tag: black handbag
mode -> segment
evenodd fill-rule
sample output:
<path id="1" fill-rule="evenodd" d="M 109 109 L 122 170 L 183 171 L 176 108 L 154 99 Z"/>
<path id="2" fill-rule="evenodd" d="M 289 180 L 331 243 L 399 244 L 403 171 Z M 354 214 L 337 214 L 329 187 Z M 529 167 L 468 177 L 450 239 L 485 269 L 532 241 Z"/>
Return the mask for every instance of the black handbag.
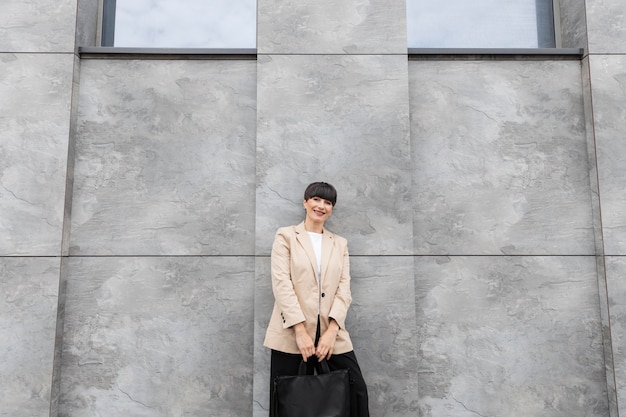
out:
<path id="1" fill-rule="evenodd" d="M 298 376 L 279 376 L 274 379 L 274 395 L 275 417 L 350 417 L 350 374 L 349 369 L 330 371 L 326 360 L 320 361 L 321 369 L 316 375 L 306 375 L 306 364 L 302 361 L 299 368 Z"/>

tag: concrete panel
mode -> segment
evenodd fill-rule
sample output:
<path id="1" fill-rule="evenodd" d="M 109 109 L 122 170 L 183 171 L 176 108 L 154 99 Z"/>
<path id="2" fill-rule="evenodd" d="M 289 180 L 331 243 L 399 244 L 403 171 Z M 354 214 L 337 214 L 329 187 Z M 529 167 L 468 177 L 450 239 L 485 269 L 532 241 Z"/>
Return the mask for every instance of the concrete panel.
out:
<path id="1" fill-rule="evenodd" d="M 347 323 L 354 341 L 355 349 L 368 386 L 370 398 L 370 412 L 372 416 L 414 416 L 418 414 L 418 383 L 416 314 L 412 305 L 415 298 L 414 263 L 411 257 L 371 257 L 351 257 L 352 290 L 354 299 Z"/>
<path id="2" fill-rule="evenodd" d="M 0 4 L 0 52 L 74 52 L 75 38 L 77 0 L 3 0 Z"/>
<path id="3" fill-rule="evenodd" d="M 610 318 L 611 322 L 610 333 L 612 341 L 613 355 L 613 361 L 618 404 L 623 410 L 626 403 L 626 282 L 623 277 L 626 276 L 626 258 L 622 257 L 608 257 L 606 261 L 607 267 L 607 286 L 609 297 Z"/>
<path id="4" fill-rule="evenodd" d="M 0 376 L 0 415 L 4 417 L 47 417 L 50 407 L 57 312 L 60 262 L 58 258 L 0 258 Z"/>
<path id="5" fill-rule="evenodd" d="M 626 21 L 626 3 L 621 0 L 585 0 L 586 6 L 586 16 L 588 32 L 589 46 L 589 52 L 594 54 L 611 53 L 626 53 L 626 27 L 623 22 Z"/>
<path id="6" fill-rule="evenodd" d="M 561 31 L 560 35 L 561 39 L 561 43 L 560 47 L 567 48 L 587 48 L 587 28 L 585 4 L 585 0 L 558 0 Z"/>
<path id="7" fill-rule="evenodd" d="M 270 350 L 263 346 L 266 330 L 271 316 L 274 300 L 271 284 L 270 257 L 256 257 L 255 270 L 254 317 L 254 356 L 253 401 L 253 417 L 267 417 L 269 412 L 270 359 Z"/>
<path id="8" fill-rule="evenodd" d="M 74 172 L 76 156 L 77 118 L 78 112 L 81 59 L 75 59 L 74 64 L 74 74 L 72 90 L 71 106 L 70 127 L 67 161 L 67 170 L 64 201 L 64 218 L 62 234 L 62 239 L 61 256 L 69 256 L 69 251 L 71 224 L 72 198 L 73 194 Z"/>
<path id="9" fill-rule="evenodd" d="M 418 396 L 417 383 L 417 363 L 414 298 L 413 261 L 411 257 L 372 257 L 351 257 L 351 287 L 353 298 L 346 325 L 354 344 L 354 349 L 367 384 L 370 401 L 370 412 L 372 416 L 403 416 L 417 415 Z M 257 277 L 255 307 L 255 342 L 254 417 L 266 417 L 268 412 L 270 353 L 262 345 L 273 302 L 271 290 L 269 258 L 257 258 Z"/>
<path id="10" fill-rule="evenodd" d="M 256 254 L 269 254 L 276 228 L 303 220 L 303 192 L 308 183 L 322 180 L 332 183 L 338 190 L 338 202 L 326 226 L 349 240 L 351 254 L 412 254 L 410 186 L 411 168 L 409 145 L 407 56 L 262 56 L 258 62 Z"/>
<path id="11" fill-rule="evenodd" d="M 411 121 L 411 150 L 414 162 L 415 246 L 418 254 L 594 254 L 594 246 L 581 80 L 580 62 L 570 61 L 506 61 L 492 62 L 470 61 L 411 61 L 410 66 Z"/>
<path id="12" fill-rule="evenodd" d="M 624 191 L 624 180 L 626 176 L 626 166 L 624 162 L 626 155 L 626 142 L 624 138 L 624 132 L 626 128 L 626 104 L 623 99 L 626 95 L 626 56 L 590 56 L 589 61 L 592 92 L 595 138 L 595 142 L 598 161 L 598 172 L 605 254 L 610 255 L 626 255 L 626 218 L 624 214 L 626 207 L 626 195 Z"/>
<path id="13" fill-rule="evenodd" d="M 589 171 L 590 192 L 593 222 L 594 242 L 596 255 L 600 256 L 604 256 L 604 248 L 599 188 L 597 164 L 597 153 L 595 139 L 593 105 L 589 59 L 588 55 L 581 61 L 584 110 L 586 131 L 587 151 L 587 163 Z"/>
<path id="14" fill-rule="evenodd" d="M 70 126 L 70 108 L 74 62 L 74 55 L 0 54 L 0 129 L 1 133 L 0 148 L 0 237 L 0 255 L 55 256 L 60 255 Z"/>
<path id="15" fill-rule="evenodd" d="M 588 162 L 590 177 L 590 192 L 592 204 L 594 238 L 596 254 L 596 263 L 598 283 L 600 315 L 602 326 L 603 346 L 605 361 L 605 369 L 607 385 L 607 395 L 609 407 L 608 415 L 612 417 L 619 417 L 615 372 L 613 361 L 613 348 L 611 338 L 610 307 L 606 273 L 606 267 L 604 255 L 604 243 L 597 164 L 597 153 L 594 127 L 594 119 L 592 89 L 592 83 L 590 72 L 589 55 L 582 60 L 583 79 L 583 90 L 586 124 L 590 128 L 586 129 L 588 156 Z"/>
<path id="16" fill-rule="evenodd" d="M 111 417 L 144 416 L 204 416 L 213 415 L 238 417 L 252 414 L 252 367 L 254 258 L 234 257 L 191 257 L 151 258 L 70 258 L 66 287 L 65 330 L 61 382 L 60 416 L 85 417 L 104 415 Z"/>
<path id="17" fill-rule="evenodd" d="M 107 254 L 130 255 L 248 255 L 253 253 L 255 161 L 255 61 L 152 61 L 82 60 L 70 250 L 71 255 L 98 255 Z"/>
<path id="18" fill-rule="evenodd" d="M 388 53 L 405 54 L 407 49 L 406 26 L 406 2 L 398 0 L 347 0 L 339 2 L 332 0 L 300 1 L 296 0 L 282 0 L 278 1 L 261 0 L 257 2 L 258 17 L 257 30 L 257 46 L 259 54 L 278 54 L 282 53 L 293 54 L 384 54 Z"/>
<path id="19" fill-rule="evenodd" d="M 416 259 L 420 408 L 423 417 L 476 415 L 509 417 L 528 416 L 554 417 L 567 415 L 581 417 L 608 416 L 606 385 L 595 261 L 595 257 L 425 257 Z"/>
<path id="20" fill-rule="evenodd" d="M 76 42 L 77 46 L 85 46 L 89 47 L 96 46 L 100 46 L 100 40 L 98 37 L 98 30 L 100 22 L 98 20 L 100 17 L 99 10 L 101 6 L 101 0 L 77 0 L 76 36 Z"/>

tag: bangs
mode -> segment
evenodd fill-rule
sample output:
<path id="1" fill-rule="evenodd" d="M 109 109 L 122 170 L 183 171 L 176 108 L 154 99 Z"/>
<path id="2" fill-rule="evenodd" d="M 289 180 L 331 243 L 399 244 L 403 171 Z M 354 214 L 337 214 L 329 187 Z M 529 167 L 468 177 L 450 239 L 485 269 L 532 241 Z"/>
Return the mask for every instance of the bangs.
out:
<path id="1" fill-rule="evenodd" d="M 317 182 L 309 185 L 305 191 L 304 199 L 307 200 L 313 197 L 318 197 L 327 200 L 331 202 L 334 207 L 337 197 L 337 193 L 334 187 L 330 184 L 323 182 Z"/>

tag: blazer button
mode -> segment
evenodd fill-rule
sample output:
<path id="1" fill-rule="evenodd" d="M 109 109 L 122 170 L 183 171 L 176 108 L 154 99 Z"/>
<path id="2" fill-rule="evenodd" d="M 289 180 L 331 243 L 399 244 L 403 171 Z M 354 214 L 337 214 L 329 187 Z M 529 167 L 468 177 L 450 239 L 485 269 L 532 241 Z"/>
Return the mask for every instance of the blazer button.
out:
<path id="1" fill-rule="evenodd" d="M 323 293 L 322 292 L 321 297 L 325 297 L 325 293 Z"/>

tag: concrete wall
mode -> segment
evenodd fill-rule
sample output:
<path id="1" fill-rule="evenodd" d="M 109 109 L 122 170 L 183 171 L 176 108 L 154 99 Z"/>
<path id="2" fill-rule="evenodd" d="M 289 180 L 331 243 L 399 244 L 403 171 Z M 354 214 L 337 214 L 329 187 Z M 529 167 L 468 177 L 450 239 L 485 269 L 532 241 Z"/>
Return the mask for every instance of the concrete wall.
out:
<path id="1" fill-rule="evenodd" d="M 64 218 L 66 197 L 71 191 L 67 189 L 68 155 L 71 140 L 70 129 L 73 106 L 72 96 L 78 61 L 74 54 L 75 46 L 76 5 L 74 0 L 35 0 L 31 1 L 4 1 L 0 6 L 0 248 L 0 416 L 48 416 L 53 400 L 53 376 L 58 363 L 58 345 L 56 341 L 62 242 L 65 227 Z"/>
<path id="2" fill-rule="evenodd" d="M 412 133 L 415 194 L 414 230 L 416 254 L 416 271 L 420 403 L 423 416 L 463 415 L 469 410 L 481 415 L 601 416 L 607 413 L 600 313 L 597 284 L 580 69 L 579 61 L 438 61 L 411 61 Z"/>
<path id="3" fill-rule="evenodd" d="M 97 1 L 89 0 L 4 2 L 0 9 L 0 300 L 0 416 L 266 416 L 268 403 L 269 352 L 261 345 L 272 303 L 269 275 L 269 252 L 275 228 L 300 221 L 302 190 L 311 181 L 322 179 L 337 185 L 340 200 L 327 227 L 350 240 L 354 301 L 347 323 L 370 390 L 372 416 L 619 416 L 619 404 L 626 404 L 625 296 L 624 153 L 621 137 L 625 118 L 623 1 L 617 0 L 560 0 L 563 47 L 585 47 L 584 59 L 407 59 L 404 1 L 258 2 L 258 60 L 112 59 L 78 58 L 75 46 L 96 46 Z"/>
<path id="4" fill-rule="evenodd" d="M 59 414 L 63 416 L 125 415 L 203 415 L 238 416 L 251 414 L 253 354 L 255 133 L 256 62 L 250 61 L 160 60 L 82 60 L 76 132 L 74 186 L 65 289 L 65 310 Z"/>
<path id="5" fill-rule="evenodd" d="M 624 292 L 626 288 L 624 262 L 626 251 L 626 224 L 624 214 L 626 203 L 622 186 L 626 177 L 626 171 L 621 162 L 626 156 L 626 142 L 623 137 L 626 126 L 626 91 L 625 48 L 626 32 L 620 23 L 626 15 L 626 4 L 617 0 L 586 0 L 586 10 L 588 31 L 587 42 L 588 55 L 583 61 L 585 89 L 589 101 L 587 105 L 592 114 L 591 123 L 587 122 L 590 154 L 593 159 L 590 167 L 596 183 L 592 183 L 592 191 L 597 197 L 595 209 L 600 232 L 597 240 L 600 290 L 601 300 L 605 305 L 602 310 L 605 339 L 607 377 L 609 392 L 615 392 L 614 396 L 610 396 L 612 415 L 618 415 L 617 409 L 626 407 L 626 361 L 625 336 Z"/>

